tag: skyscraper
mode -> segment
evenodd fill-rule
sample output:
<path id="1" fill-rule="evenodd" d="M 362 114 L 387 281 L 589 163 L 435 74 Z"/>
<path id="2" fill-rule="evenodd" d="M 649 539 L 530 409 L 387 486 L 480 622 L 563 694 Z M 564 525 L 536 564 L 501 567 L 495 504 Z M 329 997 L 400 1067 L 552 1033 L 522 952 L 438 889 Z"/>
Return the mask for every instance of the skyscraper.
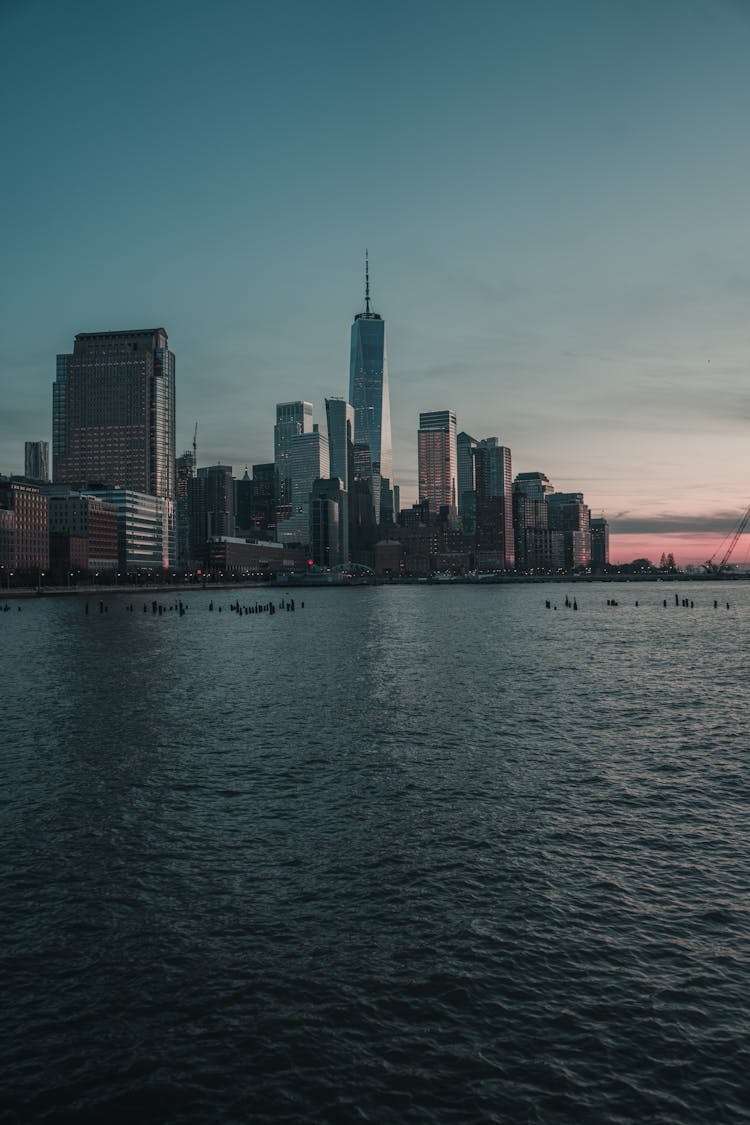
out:
<path id="1" fill-rule="evenodd" d="M 448 410 L 424 412 L 419 414 L 418 456 L 419 500 L 429 502 L 431 515 L 438 515 L 441 508 L 447 508 L 449 516 L 453 518 L 457 515 L 457 445 L 455 412 Z"/>
<path id="2" fill-rule="evenodd" d="M 467 535 L 473 535 L 476 529 L 476 504 L 475 451 L 477 447 L 477 440 L 463 430 L 457 436 L 457 504 L 463 532 Z"/>
<path id="3" fill-rule="evenodd" d="M 175 495 L 175 360 L 164 328 L 142 330 L 76 334 L 73 353 L 57 356 L 57 376 L 53 391 L 53 472 L 55 482 L 79 486 L 95 483 L 101 487 L 127 489 L 172 500 Z"/>
<path id="4" fill-rule="evenodd" d="M 25 476 L 30 479 L 45 482 L 49 481 L 49 443 L 45 441 L 25 441 Z"/>
<path id="5" fill-rule="evenodd" d="M 358 445 L 368 445 L 370 455 L 370 483 L 376 524 L 388 513 L 392 513 L 393 466 L 389 389 L 384 321 L 379 314 L 371 310 L 369 282 L 369 260 L 366 252 L 365 267 L 365 311 L 356 315 L 351 330 L 349 400 L 354 409 L 355 440 Z"/>
<path id="6" fill-rule="evenodd" d="M 326 398 L 325 403 L 329 447 L 330 473 L 331 477 L 338 477 L 344 489 L 348 491 L 353 470 L 354 444 L 354 411 L 352 405 L 340 398 Z"/>
<path id="7" fill-rule="evenodd" d="M 291 493 L 290 518 L 277 522 L 276 534 L 277 541 L 288 544 L 296 543 L 306 546 L 310 543 L 310 502 L 315 480 L 329 477 L 328 441 L 315 424 L 311 433 L 301 433 L 290 439 L 287 463 Z"/>
<path id="8" fill-rule="evenodd" d="M 291 492 L 291 482 L 289 468 L 290 443 L 295 436 L 312 431 L 313 405 L 303 400 L 276 404 L 276 423 L 274 429 L 274 460 L 276 475 L 276 490 L 279 519 L 287 519 L 290 514 Z"/>
<path id="9" fill-rule="evenodd" d="M 498 437 L 489 437 L 478 442 L 474 451 L 477 549 L 480 555 L 484 555 L 483 566 L 491 563 L 491 569 L 512 569 L 515 561 L 513 518 L 513 487 L 510 449 L 499 444 Z"/>

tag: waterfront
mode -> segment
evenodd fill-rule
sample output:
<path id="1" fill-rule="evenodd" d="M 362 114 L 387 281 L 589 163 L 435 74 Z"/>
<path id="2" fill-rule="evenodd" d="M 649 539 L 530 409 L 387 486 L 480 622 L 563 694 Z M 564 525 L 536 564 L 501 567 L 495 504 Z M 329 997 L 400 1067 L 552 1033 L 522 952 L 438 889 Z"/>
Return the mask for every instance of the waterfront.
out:
<path id="1" fill-rule="evenodd" d="M 294 591 L 296 612 L 238 616 L 228 605 L 285 596 L 271 591 L 232 592 L 184 594 L 189 613 L 156 617 L 120 594 L 86 616 L 79 598 L 29 601 L 0 617 L 3 723 L 2 872 L 4 1109 L 7 1120 L 146 1121 L 343 1121 L 734 1122 L 748 1119 L 748 829 L 747 740 L 750 592 L 745 583 L 628 586 L 453 586 Z M 675 594 L 695 601 L 694 609 L 674 606 Z M 565 593 L 578 598 L 579 611 L 564 609 Z"/>

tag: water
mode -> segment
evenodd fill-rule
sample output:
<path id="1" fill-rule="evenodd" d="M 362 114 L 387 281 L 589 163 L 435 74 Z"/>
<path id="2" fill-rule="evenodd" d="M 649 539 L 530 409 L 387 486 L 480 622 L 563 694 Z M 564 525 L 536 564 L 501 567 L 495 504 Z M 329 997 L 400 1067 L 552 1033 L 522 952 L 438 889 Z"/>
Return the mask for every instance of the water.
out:
<path id="1" fill-rule="evenodd" d="M 0 672 L 3 691 L 0 916 L 2 923 L 1 1120 L 98 1122 L 313 1121 L 336 1122 L 734 1122 L 750 1120 L 748 739 L 750 587 L 730 584 L 616 586 L 413 587 L 294 591 L 306 608 L 273 616 L 229 613 L 230 600 L 254 604 L 254 591 L 214 595 L 214 613 L 203 593 L 188 594 L 188 615 L 127 613 L 122 595 L 85 617 L 80 599 L 32 600 L 0 616 Z M 695 601 L 694 609 L 674 607 L 674 591 Z M 562 606 L 576 592 L 578 613 Z"/>

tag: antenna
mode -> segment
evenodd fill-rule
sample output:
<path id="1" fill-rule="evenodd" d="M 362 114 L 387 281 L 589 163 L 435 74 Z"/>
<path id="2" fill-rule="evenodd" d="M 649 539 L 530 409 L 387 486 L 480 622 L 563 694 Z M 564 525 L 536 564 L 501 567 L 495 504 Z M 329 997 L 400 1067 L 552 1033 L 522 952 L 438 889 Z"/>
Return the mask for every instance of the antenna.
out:
<path id="1" fill-rule="evenodd" d="M 192 445 L 193 449 L 193 454 L 194 462 L 193 467 L 194 471 L 197 471 L 197 444 L 198 422 L 196 421 L 194 429 L 193 441 Z"/>
<path id="2" fill-rule="evenodd" d="M 366 248 L 365 255 L 365 302 L 366 310 L 365 314 L 368 318 L 370 315 L 370 303 L 369 280 L 369 264 L 368 251 Z"/>

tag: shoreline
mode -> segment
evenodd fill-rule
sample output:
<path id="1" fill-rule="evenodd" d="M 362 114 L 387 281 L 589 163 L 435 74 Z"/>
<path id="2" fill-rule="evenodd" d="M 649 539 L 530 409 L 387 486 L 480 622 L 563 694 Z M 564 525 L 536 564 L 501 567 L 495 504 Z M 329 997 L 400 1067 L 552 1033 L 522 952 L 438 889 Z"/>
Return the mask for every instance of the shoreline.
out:
<path id="1" fill-rule="evenodd" d="M 484 586 L 527 584 L 548 585 L 572 584 L 576 586 L 598 584 L 665 584 L 695 582 L 744 582 L 750 580 L 750 573 L 717 575 L 702 574 L 646 575 L 496 575 L 480 578 L 459 576 L 448 578 L 400 578 L 395 580 L 383 578 L 343 582 L 328 581 L 323 575 L 319 578 L 303 576 L 289 578 L 282 582 L 262 582 L 240 581 L 203 584 L 186 583 L 135 585 L 107 585 L 67 587 L 19 587 L 0 591 L 0 603 L 13 599 L 42 599 L 52 597 L 81 597 L 93 599 L 111 595 L 144 596 L 226 591 L 242 589 L 272 591 L 282 591 L 286 589 L 353 589 L 365 586 L 409 586 L 442 587 L 459 585 Z"/>

